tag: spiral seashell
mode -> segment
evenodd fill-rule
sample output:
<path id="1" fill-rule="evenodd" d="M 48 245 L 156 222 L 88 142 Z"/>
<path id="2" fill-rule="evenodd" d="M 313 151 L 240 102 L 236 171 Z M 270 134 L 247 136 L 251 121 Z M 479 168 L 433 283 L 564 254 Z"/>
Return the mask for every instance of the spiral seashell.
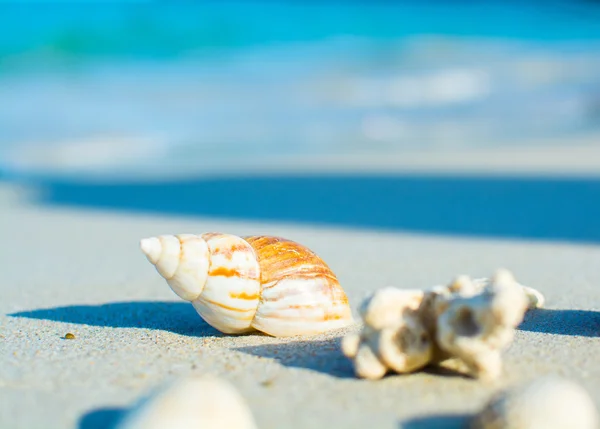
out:
<path id="1" fill-rule="evenodd" d="M 201 317 L 209 324 L 223 333 L 240 334 L 257 330 L 273 336 L 311 335 L 346 326 L 353 322 L 347 297 L 335 275 L 322 259 L 309 249 L 293 241 L 281 237 L 259 236 L 239 237 L 231 234 L 213 233 L 195 234 L 164 235 L 142 239 L 140 245 L 142 251 L 175 293 L 182 299 L 190 301 Z"/>

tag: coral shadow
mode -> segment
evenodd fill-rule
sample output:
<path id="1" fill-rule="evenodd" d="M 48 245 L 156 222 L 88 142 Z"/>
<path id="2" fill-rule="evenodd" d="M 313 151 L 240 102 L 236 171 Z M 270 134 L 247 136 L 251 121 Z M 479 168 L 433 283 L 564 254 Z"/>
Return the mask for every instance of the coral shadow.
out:
<path id="1" fill-rule="evenodd" d="M 76 305 L 26 311 L 8 314 L 10 316 L 95 326 L 117 328 L 138 328 L 167 331 L 181 335 L 202 337 L 207 336 L 223 336 L 220 332 L 210 326 L 200 317 L 189 303 L 161 301 L 133 301 L 129 302 L 117 302 L 98 305 Z"/>
<path id="2" fill-rule="evenodd" d="M 339 378 L 355 378 L 354 372 L 351 361 L 342 354 L 341 349 L 341 337 L 326 340 L 304 341 L 293 341 L 288 343 L 270 344 L 240 347 L 235 350 L 252 355 L 276 360 L 285 367 L 301 368 L 319 372 Z"/>
<path id="3" fill-rule="evenodd" d="M 121 420 L 125 414 L 126 409 L 122 408 L 99 408 L 86 413 L 80 419 L 78 423 L 78 429 L 114 429 Z"/>
<path id="4" fill-rule="evenodd" d="M 586 310 L 540 309 L 535 309 L 527 312 L 523 321 L 520 325 L 518 329 L 524 331 L 562 335 L 592 337 L 596 337 L 600 336 L 600 312 L 596 311 Z"/>
<path id="5" fill-rule="evenodd" d="M 474 378 L 458 370 L 446 367 L 442 364 L 430 364 L 419 371 L 431 375 L 440 377 L 453 378 L 460 378 L 470 380 Z"/>
<path id="6" fill-rule="evenodd" d="M 398 424 L 398 429 L 462 429 L 468 427 L 470 416 L 465 414 L 449 414 L 447 415 L 443 415 L 423 416 L 412 418 Z"/>
<path id="7" fill-rule="evenodd" d="M 309 341 L 293 341 L 282 344 L 270 344 L 240 347 L 235 350 L 252 355 L 272 359 L 287 367 L 308 369 L 338 378 L 347 378 L 359 381 L 369 381 L 356 376 L 352 362 L 341 351 L 342 336 L 330 339 Z M 461 372 L 441 365 L 429 365 L 417 372 L 443 377 L 456 377 L 468 379 L 473 378 Z M 406 377 L 414 374 L 399 374 L 390 370 L 383 378 Z"/>

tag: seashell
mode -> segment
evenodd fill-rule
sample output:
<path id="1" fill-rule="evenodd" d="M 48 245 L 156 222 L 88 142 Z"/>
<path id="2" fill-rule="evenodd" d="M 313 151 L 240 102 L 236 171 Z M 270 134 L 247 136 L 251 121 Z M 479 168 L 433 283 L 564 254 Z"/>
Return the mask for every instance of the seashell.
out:
<path id="1" fill-rule="evenodd" d="M 588 392 L 575 382 L 553 375 L 538 378 L 533 381 L 504 390 L 493 396 L 486 405 L 472 420 L 470 425 L 471 429 L 568 429 L 572 428 L 583 429 L 598 429 L 600 421 L 596 407 Z"/>
<path id="2" fill-rule="evenodd" d="M 231 428 L 242 429 L 257 429 L 253 416 L 244 399 L 232 385 L 220 379 L 212 377 L 200 377 L 196 376 L 179 379 L 158 388 L 148 396 L 141 399 L 124 417 L 117 425 L 117 429 L 194 429 L 198 428 L 211 429 Z"/>
<path id="3" fill-rule="evenodd" d="M 381 378 L 390 370 L 400 373 L 411 372 L 423 367 L 432 359 L 433 344 L 429 335 L 419 317 L 419 308 L 424 297 L 424 292 L 419 290 L 403 290 L 389 287 L 377 291 L 364 301 L 359 310 L 364 322 L 364 326 L 360 334 L 349 334 L 342 339 L 342 351 L 345 356 L 353 360 L 356 374 L 361 378 L 376 379 Z"/>
<path id="4" fill-rule="evenodd" d="M 165 235 L 142 239 L 140 245 L 142 251 L 175 293 L 182 299 L 190 301 L 201 317 L 209 324 L 223 333 L 236 334 L 258 331 L 274 336 L 311 335 L 346 326 L 354 322 L 347 297 L 334 274 L 324 261 L 308 248 L 285 238 L 262 236 L 239 237 L 231 234 L 206 233 L 198 235 L 189 234 Z"/>

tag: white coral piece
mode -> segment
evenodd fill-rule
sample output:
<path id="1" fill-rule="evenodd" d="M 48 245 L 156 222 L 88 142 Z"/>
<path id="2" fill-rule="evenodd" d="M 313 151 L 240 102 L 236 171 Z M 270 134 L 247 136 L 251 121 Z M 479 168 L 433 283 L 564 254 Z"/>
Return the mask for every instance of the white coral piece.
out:
<path id="1" fill-rule="evenodd" d="M 471 294 L 471 287 L 468 294 L 463 295 L 459 292 L 448 299 L 438 303 L 436 307 L 437 319 L 436 339 L 439 347 L 452 356 L 461 359 L 466 365 L 473 376 L 486 379 L 493 379 L 499 376 L 502 368 L 500 352 L 514 339 L 514 330 L 520 323 L 528 306 L 528 300 L 522 288 L 516 282 L 511 273 L 506 270 L 499 270 L 490 281 L 479 293 Z"/>
<path id="2" fill-rule="evenodd" d="M 148 397 L 141 400 L 125 417 L 118 425 L 116 429 L 194 429 L 198 428 L 211 429 L 231 428 L 242 429 L 253 429 L 257 428 L 250 410 L 243 398 L 233 386 L 223 380 L 212 377 L 190 377 L 177 380 L 158 389 Z"/>
<path id="3" fill-rule="evenodd" d="M 372 379 L 381 378 L 390 370 L 400 373 L 412 372 L 429 364 L 436 364 L 451 358 L 457 358 L 463 362 L 472 376 L 484 379 L 493 379 L 499 376 L 502 370 L 501 353 L 513 339 L 515 328 L 522 322 L 525 311 L 543 305 L 543 296 L 535 290 L 519 284 L 508 270 L 500 269 L 490 278 L 471 279 L 467 276 L 459 276 L 446 286 L 436 286 L 426 291 L 416 290 L 403 290 L 389 287 L 378 290 L 365 300 L 358 310 L 365 324 L 360 334 L 350 334 L 343 339 L 342 350 L 345 355 L 354 361 L 355 372 L 360 377 Z"/>
<path id="4" fill-rule="evenodd" d="M 365 300 L 359 310 L 365 324 L 361 334 L 350 334 L 343 339 L 342 350 L 345 355 L 354 361 L 355 372 L 359 377 L 371 379 L 381 378 L 390 370 L 400 373 L 411 372 L 424 366 L 430 361 L 432 352 L 432 342 L 427 331 L 421 322 L 418 311 L 424 296 L 424 292 L 419 290 L 404 290 L 388 287 L 378 291 Z"/>
<path id="5" fill-rule="evenodd" d="M 539 378 L 531 382 L 516 386 L 500 392 L 492 397 L 488 403 L 474 419 L 471 423 L 471 429 L 568 429 L 572 428 L 583 429 L 597 429 L 600 424 L 600 419 L 593 401 L 585 389 L 575 382 L 556 376 L 552 375 Z"/>

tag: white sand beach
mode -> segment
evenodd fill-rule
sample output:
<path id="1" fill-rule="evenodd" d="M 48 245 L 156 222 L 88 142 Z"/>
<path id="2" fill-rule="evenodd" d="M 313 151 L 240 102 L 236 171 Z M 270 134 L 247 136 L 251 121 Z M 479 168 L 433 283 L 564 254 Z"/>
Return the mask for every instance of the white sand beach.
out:
<path id="1" fill-rule="evenodd" d="M 467 235 L 401 230 L 381 230 L 268 220 L 252 221 L 203 216 L 156 214 L 105 208 L 38 203 L 14 185 L 2 184 L 0 196 L 1 278 L 0 289 L 0 427 L 16 429 L 108 429 L 137 398 L 171 378 L 192 373 L 217 375 L 232 382 L 247 400 L 260 428 L 460 428 L 498 388 L 553 372 L 582 383 L 600 408 L 600 247 L 593 242 Z M 333 269 L 348 294 L 353 311 L 369 292 L 388 285 L 409 288 L 423 288 L 446 282 L 459 273 L 485 277 L 501 266 L 511 269 L 521 283 L 537 288 L 547 297 L 547 308 L 529 313 L 505 355 L 504 374 L 497 383 L 488 384 L 447 371 L 428 370 L 409 375 L 391 375 L 377 382 L 355 379 L 350 362 L 340 353 L 339 340 L 344 331 L 309 338 L 277 339 L 260 335 L 224 336 L 204 323 L 189 304 L 179 300 L 140 252 L 138 239 L 156 234 L 219 231 L 242 235 L 257 234 L 279 235 L 303 243 L 319 254 Z M 62 339 L 67 332 L 75 334 L 75 340 Z"/>

